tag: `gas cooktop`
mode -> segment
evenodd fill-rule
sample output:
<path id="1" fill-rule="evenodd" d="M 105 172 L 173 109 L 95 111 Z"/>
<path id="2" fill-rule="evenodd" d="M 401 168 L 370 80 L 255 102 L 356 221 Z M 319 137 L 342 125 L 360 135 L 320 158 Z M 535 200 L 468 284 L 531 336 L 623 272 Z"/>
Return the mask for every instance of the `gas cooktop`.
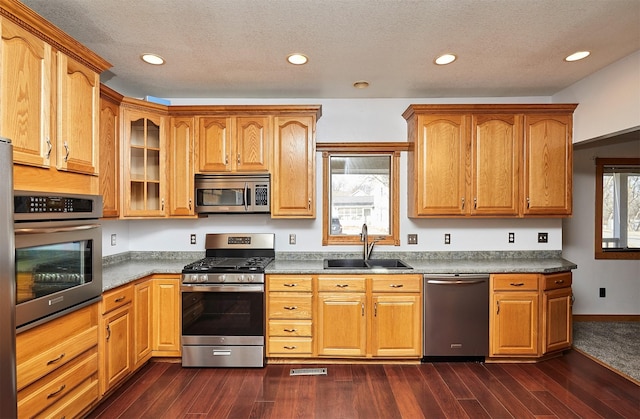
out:
<path id="1" fill-rule="evenodd" d="M 206 257 L 202 259 L 187 265 L 183 268 L 183 273 L 258 273 L 262 273 L 267 265 L 274 259 L 271 257 Z"/>

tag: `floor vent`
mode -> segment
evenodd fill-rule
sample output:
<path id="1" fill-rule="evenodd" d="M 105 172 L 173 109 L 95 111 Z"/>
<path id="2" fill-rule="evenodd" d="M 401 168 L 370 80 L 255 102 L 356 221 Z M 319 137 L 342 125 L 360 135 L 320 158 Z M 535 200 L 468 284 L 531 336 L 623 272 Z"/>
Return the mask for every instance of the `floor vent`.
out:
<path id="1" fill-rule="evenodd" d="M 314 375 L 327 375 L 327 368 L 300 368 L 298 369 L 291 369 L 290 372 L 290 376 Z"/>

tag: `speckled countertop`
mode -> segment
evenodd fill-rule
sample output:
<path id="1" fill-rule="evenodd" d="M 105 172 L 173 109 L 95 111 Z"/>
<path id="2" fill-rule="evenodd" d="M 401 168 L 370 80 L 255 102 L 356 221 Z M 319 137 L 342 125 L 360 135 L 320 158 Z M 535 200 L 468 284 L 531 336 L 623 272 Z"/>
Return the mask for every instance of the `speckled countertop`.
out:
<path id="1" fill-rule="evenodd" d="M 399 258 L 414 269 L 335 269 L 327 270 L 323 268 L 323 258 L 358 258 L 362 255 L 343 253 L 338 254 L 320 253 L 277 253 L 276 258 L 266 269 L 266 274 L 307 274 L 328 273 L 337 274 L 352 273 L 387 273 L 391 272 L 401 274 L 411 273 L 428 274 L 451 273 L 548 273 L 569 271 L 577 268 L 576 264 L 562 258 L 559 251 L 548 252 L 438 252 L 384 253 L 373 258 Z M 185 265 L 204 257 L 204 252 L 130 252 L 103 258 L 103 292 L 153 274 L 180 274 Z"/>

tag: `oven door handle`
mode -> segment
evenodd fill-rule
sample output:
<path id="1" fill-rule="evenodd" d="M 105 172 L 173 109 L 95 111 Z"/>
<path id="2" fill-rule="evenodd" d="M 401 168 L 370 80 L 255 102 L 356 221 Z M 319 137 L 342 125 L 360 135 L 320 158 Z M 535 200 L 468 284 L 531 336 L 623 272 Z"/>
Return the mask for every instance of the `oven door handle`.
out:
<path id="1" fill-rule="evenodd" d="M 204 285 L 196 284 L 192 285 L 184 284 L 181 287 L 181 291 L 186 292 L 264 292 L 264 284 L 240 285 Z"/>
<path id="2" fill-rule="evenodd" d="M 39 228 L 17 228 L 14 230 L 15 234 L 40 234 L 59 233 L 81 231 L 89 230 L 101 227 L 99 224 L 88 224 L 84 225 L 67 227 Z"/>

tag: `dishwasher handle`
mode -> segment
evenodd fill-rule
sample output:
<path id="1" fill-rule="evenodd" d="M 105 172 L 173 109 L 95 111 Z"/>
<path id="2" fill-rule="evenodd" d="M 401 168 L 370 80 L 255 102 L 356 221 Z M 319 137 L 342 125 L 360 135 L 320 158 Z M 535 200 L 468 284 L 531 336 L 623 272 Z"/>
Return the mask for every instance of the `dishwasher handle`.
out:
<path id="1" fill-rule="evenodd" d="M 432 279 L 428 279 L 427 282 L 428 284 L 447 285 L 462 285 L 479 284 L 484 282 L 487 281 L 483 279 L 473 280 L 444 280 Z"/>
<path id="2" fill-rule="evenodd" d="M 489 280 L 489 275 L 485 274 L 425 274 L 424 278 L 427 284 L 444 285 L 468 285 L 484 283 Z"/>

